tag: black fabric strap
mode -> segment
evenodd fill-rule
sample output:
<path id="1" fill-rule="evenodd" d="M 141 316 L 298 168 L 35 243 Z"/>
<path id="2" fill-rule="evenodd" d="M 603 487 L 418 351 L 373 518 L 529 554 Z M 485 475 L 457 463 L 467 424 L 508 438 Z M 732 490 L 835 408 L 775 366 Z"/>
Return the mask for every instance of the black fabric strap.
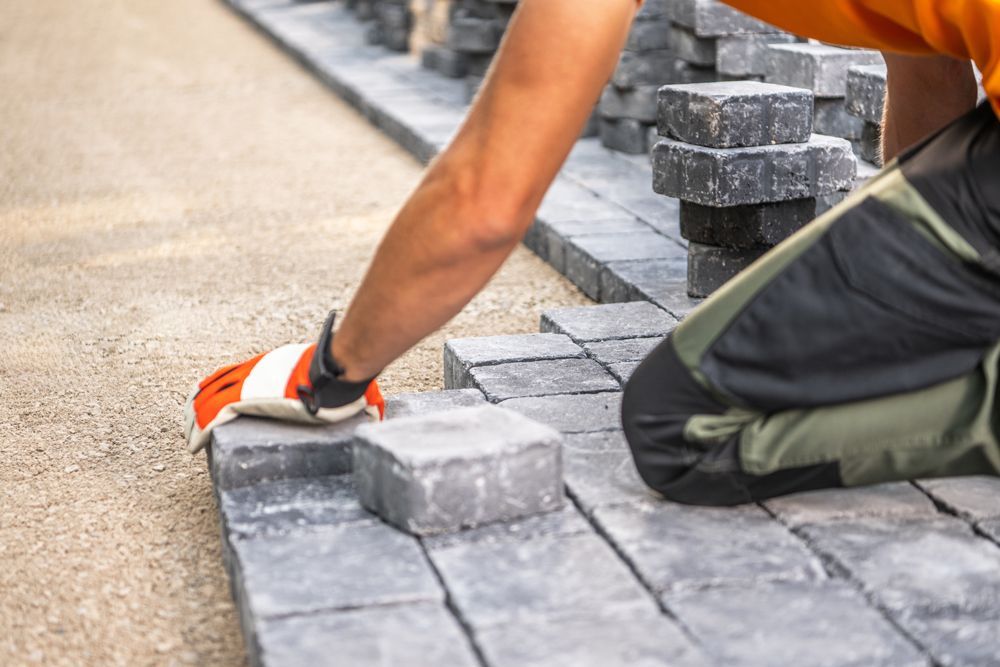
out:
<path id="1" fill-rule="evenodd" d="M 331 347 L 336 311 L 331 311 L 324 324 L 309 370 L 309 379 L 312 386 L 300 385 L 297 389 L 299 398 L 310 413 L 315 414 L 322 408 L 331 408 L 343 406 L 352 403 L 363 395 L 374 378 L 370 378 L 359 382 L 351 382 L 339 379 L 345 372 L 332 356 Z"/>

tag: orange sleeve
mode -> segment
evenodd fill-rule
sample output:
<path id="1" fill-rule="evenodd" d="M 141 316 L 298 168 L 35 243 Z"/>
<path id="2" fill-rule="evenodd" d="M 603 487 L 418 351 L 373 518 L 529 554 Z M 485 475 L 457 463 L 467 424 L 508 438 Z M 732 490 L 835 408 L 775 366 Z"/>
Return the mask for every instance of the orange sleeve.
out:
<path id="1" fill-rule="evenodd" d="M 832 43 L 920 55 L 937 53 L 974 61 L 983 74 L 983 85 L 997 114 L 1000 115 L 1000 0 L 725 0 L 727 4 L 790 32 Z"/>

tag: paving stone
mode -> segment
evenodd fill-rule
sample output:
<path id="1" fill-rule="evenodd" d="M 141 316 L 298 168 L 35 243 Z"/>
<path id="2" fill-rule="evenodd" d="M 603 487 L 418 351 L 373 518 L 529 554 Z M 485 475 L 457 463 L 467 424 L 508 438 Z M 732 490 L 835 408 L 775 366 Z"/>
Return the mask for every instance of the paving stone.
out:
<path id="1" fill-rule="evenodd" d="M 668 45 L 671 51 L 680 59 L 693 64 L 709 67 L 714 67 L 716 60 L 716 42 L 715 38 L 700 37 L 691 29 L 673 23 L 670 28 L 670 33 L 668 39 Z"/>
<path id="2" fill-rule="evenodd" d="M 235 584 L 244 615 L 259 620 L 283 616 L 377 605 L 421 601 L 443 601 L 443 593 L 417 541 L 413 538 L 380 523 L 354 523 L 328 529 L 232 542 L 236 566 Z"/>
<path id="3" fill-rule="evenodd" d="M 500 406 L 520 413 L 532 419 L 550 426 L 563 433 L 578 433 L 621 429 L 621 392 L 612 393 L 564 395 L 513 399 L 501 402 Z"/>
<path id="4" fill-rule="evenodd" d="M 623 431 L 620 430 L 569 434 L 564 437 L 564 452 L 625 454 L 630 452 L 629 447 Z"/>
<path id="5" fill-rule="evenodd" d="M 541 537 L 574 535 L 594 532 L 593 528 L 572 502 L 567 500 L 559 510 L 508 521 L 498 522 L 445 534 L 425 536 L 422 540 L 424 547 L 429 550 L 440 549 L 462 544 L 485 542 L 504 542 L 533 539 Z"/>
<path id="6" fill-rule="evenodd" d="M 669 6 L 673 0 L 647 0 L 638 10 L 635 20 L 641 22 L 663 20 L 669 18 Z"/>
<path id="7" fill-rule="evenodd" d="M 776 33 L 778 29 L 724 4 L 715 0 L 676 0 L 667 5 L 666 13 L 674 22 L 691 29 L 699 36 L 707 37 L 748 33 Z"/>
<path id="8" fill-rule="evenodd" d="M 489 628 L 476 633 L 477 642 L 490 665 L 497 667 L 576 667 L 580 665 L 598 665 L 606 667 L 707 667 L 710 663 L 699 648 L 693 645 L 672 621 L 661 614 L 647 612 L 613 615 L 594 615 L 584 618 L 551 620 L 541 619 Z"/>
<path id="9" fill-rule="evenodd" d="M 639 362 L 621 362 L 623 363 L 613 364 L 608 367 L 609 372 L 618 380 L 621 386 L 624 387 L 637 367 L 639 366 Z"/>
<path id="10" fill-rule="evenodd" d="M 606 265 L 611 262 L 673 258 L 678 259 L 684 256 L 684 249 L 671 240 L 653 231 L 624 234 L 606 234 L 582 236 L 569 240 L 565 247 L 565 276 L 588 296 L 597 301 L 605 301 L 601 293 L 601 275 Z"/>
<path id="11" fill-rule="evenodd" d="M 822 44 L 808 43 L 770 45 L 768 49 L 768 64 L 766 78 L 768 82 L 809 89 L 818 97 L 845 97 L 847 88 L 847 72 L 850 67 L 860 65 L 875 65 L 884 63 L 881 53 L 874 51 L 841 48 Z"/>
<path id="12" fill-rule="evenodd" d="M 671 33 L 671 25 L 668 20 L 635 20 L 632 25 L 624 49 L 637 52 L 667 49 L 670 45 Z"/>
<path id="13" fill-rule="evenodd" d="M 538 211 L 538 217 L 549 223 L 562 221 L 577 222 L 614 220 L 623 218 L 624 212 L 622 208 L 598 196 L 586 188 L 563 178 L 557 178 L 549 189 Z"/>
<path id="14" fill-rule="evenodd" d="M 669 139 L 662 139 L 652 149 L 653 189 L 657 193 L 708 206 L 730 206 L 756 204 L 813 197 L 849 188 L 856 176 L 856 163 L 850 142 L 846 140 L 822 135 L 813 135 L 808 143 L 721 149 L 698 146 Z"/>
<path id="15" fill-rule="evenodd" d="M 1000 519 L 992 519 L 990 520 L 985 520 L 978 523 L 977 528 L 987 537 L 1000 545 Z"/>
<path id="16" fill-rule="evenodd" d="M 705 299 L 690 297 L 687 292 L 687 287 L 685 283 L 668 286 L 664 289 L 652 292 L 651 300 L 660 307 L 665 309 L 681 322 L 696 309 Z"/>
<path id="17" fill-rule="evenodd" d="M 846 489 L 829 489 L 780 497 L 765 501 L 764 506 L 785 523 L 795 526 L 834 520 L 874 517 L 888 518 L 933 517 L 937 511 L 928 498 L 909 482 L 898 482 Z"/>
<path id="18" fill-rule="evenodd" d="M 387 398 L 385 418 L 392 419 L 414 415 L 420 415 L 464 407 L 474 407 L 485 403 L 485 396 L 478 389 L 453 389 L 443 391 L 408 393 L 394 395 Z"/>
<path id="19" fill-rule="evenodd" d="M 623 51 L 611 79 L 611 83 L 620 89 L 631 89 L 640 86 L 657 85 L 666 80 L 670 80 L 669 73 L 678 69 L 678 58 L 668 49 L 640 51 Z"/>
<path id="20" fill-rule="evenodd" d="M 664 311 L 649 303 L 643 302 L 628 303 L 593 306 L 559 308 L 543 311 L 541 319 L 541 328 L 542 332 L 563 333 L 579 343 L 641 337 L 664 336 L 676 326 L 676 320 Z"/>
<path id="21" fill-rule="evenodd" d="M 646 125 L 655 124 L 657 119 L 657 85 L 650 85 L 640 86 L 627 90 L 621 90 L 612 85 L 606 86 L 602 93 L 598 107 L 601 116 L 609 118 L 628 118 L 637 120 Z"/>
<path id="22" fill-rule="evenodd" d="M 567 447 L 564 451 L 565 480 L 571 495 L 585 512 L 592 513 L 596 508 L 611 505 L 639 502 L 658 499 L 657 495 L 649 489 L 639 476 L 630 452 L 626 449 L 590 451 Z"/>
<path id="23" fill-rule="evenodd" d="M 355 428 L 371 420 L 366 416 L 361 415 L 338 424 L 314 426 L 289 423 L 251 417 L 241 417 L 213 430 L 209 465 L 214 483 L 218 489 L 225 490 L 261 482 L 292 478 L 343 474 L 351 471 L 351 447 Z"/>
<path id="24" fill-rule="evenodd" d="M 812 94 L 806 90 L 750 81 L 737 81 L 663 86 L 659 91 L 658 129 L 660 134 L 688 143 L 709 147 L 724 148 L 807 142 L 812 134 Z"/>
<path id="25" fill-rule="evenodd" d="M 997 574 L 1000 570 L 1000 553 L 995 544 L 975 535 L 964 522 L 951 518 L 902 520 L 868 519 L 812 524 L 800 529 L 813 548 L 830 557 L 896 618 L 915 617 L 950 617 L 962 614 L 991 618 L 995 617 L 1000 590 Z"/>
<path id="26" fill-rule="evenodd" d="M 736 249 L 691 242 L 688 249 L 688 294 L 693 297 L 707 297 L 739 273 L 748 267 L 769 249 L 765 247 Z"/>
<path id="27" fill-rule="evenodd" d="M 630 154 L 642 154 L 648 152 L 649 148 L 648 140 L 649 136 L 648 129 L 649 125 L 637 120 L 629 118 L 612 119 L 604 116 L 599 123 L 599 136 L 602 144 L 608 148 Z"/>
<path id="28" fill-rule="evenodd" d="M 464 55 L 457 51 L 443 46 L 433 45 L 427 45 L 421 53 L 421 59 L 423 67 L 433 70 L 444 76 L 452 78 L 462 78 L 468 73 Z"/>
<path id="29" fill-rule="evenodd" d="M 793 43 L 800 40 L 795 36 L 784 32 L 773 34 L 755 34 L 733 35 L 719 37 L 716 42 L 716 56 L 715 69 L 722 75 L 737 77 L 762 77 L 766 75 L 767 69 L 767 48 L 770 44 L 787 43 Z"/>
<path id="30" fill-rule="evenodd" d="M 862 130 L 862 137 L 859 143 L 859 157 L 865 161 L 880 167 L 883 162 L 881 148 L 881 127 L 879 124 L 866 122 Z"/>
<path id="31" fill-rule="evenodd" d="M 355 479 L 362 504 L 392 524 L 415 534 L 434 534 L 558 509 L 562 502 L 561 440 L 557 432 L 518 414 L 491 406 L 483 406 L 405 418 L 359 428 L 354 453 Z"/>
<path id="32" fill-rule="evenodd" d="M 864 121 L 849 113 L 842 98 L 816 98 L 814 109 L 814 131 L 818 134 L 834 136 L 851 140 L 859 140 L 862 136 Z"/>
<path id="33" fill-rule="evenodd" d="M 339 667 L 377 665 L 392 665 L 396 667 L 424 667 L 428 665 L 444 665 L 460 667 L 473 667 L 479 664 L 461 627 L 442 604 L 419 603 L 270 620 L 262 623 L 255 640 L 260 649 L 256 656 L 251 656 L 253 663 L 270 667 L 289 667 L 302 665 Z"/>
<path id="34" fill-rule="evenodd" d="M 230 537 L 243 538 L 286 533 L 301 529 L 337 525 L 350 522 L 376 520 L 375 516 L 363 509 L 358 499 L 352 476 L 348 474 L 313 478 L 286 480 L 264 483 L 223 491 L 219 495 L 219 509 L 224 531 Z"/>
<path id="35" fill-rule="evenodd" d="M 444 347 L 444 371 L 446 388 L 470 387 L 474 385 L 470 372 L 474 367 L 499 364 L 556 359 L 581 358 L 585 356 L 583 350 L 566 336 L 555 334 L 519 334 L 514 335 L 464 338 L 447 340 Z"/>
<path id="36" fill-rule="evenodd" d="M 919 485 L 937 501 L 962 518 L 973 521 L 1000 518 L 1000 478 L 989 476 L 968 476 L 952 478 L 920 480 Z"/>
<path id="37" fill-rule="evenodd" d="M 736 591 L 724 589 L 692 592 L 666 596 L 667 605 L 712 655 L 716 664 L 744 667 L 762 667 L 774 665 L 809 665 L 813 667 L 910 667 L 925 666 L 929 663 L 914 646 L 859 595 L 841 582 L 815 583 L 773 584 Z"/>
<path id="38" fill-rule="evenodd" d="M 680 214 L 681 233 L 687 240 L 702 244 L 735 248 L 757 248 L 774 246 L 816 218 L 816 199 L 807 198 L 767 204 L 729 207 L 712 207 L 681 201 Z"/>
<path id="39" fill-rule="evenodd" d="M 490 402 L 495 402 L 516 398 L 562 394 L 581 394 L 614 391 L 620 386 L 598 363 L 588 359 L 554 359 L 540 361 L 508 363 L 475 367 L 470 370 L 469 377 L 474 386 L 482 391 Z"/>
<path id="40" fill-rule="evenodd" d="M 816 580 L 823 577 L 823 571 L 817 560 L 800 541 L 759 507 L 717 508 L 695 507 L 660 502 L 601 507 L 593 514 L 599 526 L 636 570 L 649 588 L 656 592 L 777 580 L 794 581 Z"/>
<path id="41" fill-rule="evenodd" d="M 585 352 L 592 358 L 604 365 L 608 365 L 626 362 L 638 362 L 644 360 L 649 353 L 663 341 L 664 337 L 645 337 L 640 338 L 588 343 L 584 345 Z"/>
<path id="42" fill-rule="evenodd" d="M 995 618 L 981 619 L 965 616 L 952 618 L 908 619 L 903 620 L 903 626 L 923 646 L 927 649 L 937 664 L 943 667 L 994 667 L 1000 663 L 1000 644 L 996 641 L 1000 630 L 1000 620 Z"/>
<path id="43" fill-rule="evenodd" d="M 559 222 L 548 224 L 542 223 L 548 262 L 558 271 L 565 274 L 566 270 L 566 246 L 573 238 L 606 234 L 632 234 L 650 232 L 652 228 L 648 225 L 633 217 L 614 220 L 575 222 Z"/>
<path id="44" fill-rule="evenodd" d="M 493 20 L 468 16 L 453 16 L 449 25 L 448 38 L 448 46 L 457 51 L 465 53 L 486 54 L 492 54 L 497 50 L 503 31 L 502 25 Z"/>
<path id="45" fill-rule="evenodd" d="M 883 116 L 887 70 L 885 64 L 855 66 L 849 67 L 847 75 L 846 104 L 849 112 L 867 122 L 881 124 Z"/>
<path id="46" fill-rule="evenodd" d="M 655 610 L 655 605 L 625 565 L 602 539 L 592 534 L 568 535 L 507 542 L 473 542 L 428 552 L 449 592 L 451 602 L 464 620 L 475 629 L 503 626 L 519 620 L 532 621 L 537 618 L 584 617 L 599 612 L 607 613 Z"/>
<path id="47" fill-rule="evenodd" d="M 663 260 L 630 261 L 609 263 L 601 273 L 601 300 L 606 303 L 623 303 L 633 301 L 652 301 L 659 305 L 658 296 L 669 293 L 676 288 L 686 295 L 687 256 Z"/>

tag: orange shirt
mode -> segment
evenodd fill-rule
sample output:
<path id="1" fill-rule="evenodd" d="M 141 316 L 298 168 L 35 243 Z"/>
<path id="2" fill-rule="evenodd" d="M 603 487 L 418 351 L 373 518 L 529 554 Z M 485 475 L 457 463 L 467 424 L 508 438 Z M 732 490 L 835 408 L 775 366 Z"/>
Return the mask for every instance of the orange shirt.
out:
<path id="1" fill-rule="evenodd" d="M 724 0 L 727 4 L 790 32 L 828 42 L 918 55 L 938 53 L 973 61 L 983 74 L 983 85 L 996 113 L 1000 116 L 1000 0 Z"/>

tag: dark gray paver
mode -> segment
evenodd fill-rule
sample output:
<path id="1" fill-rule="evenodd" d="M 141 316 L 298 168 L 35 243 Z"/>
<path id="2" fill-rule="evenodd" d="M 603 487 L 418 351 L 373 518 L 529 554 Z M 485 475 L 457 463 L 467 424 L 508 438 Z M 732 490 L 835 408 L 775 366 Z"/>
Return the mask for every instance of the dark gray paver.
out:
<path id="1" fill-rule="evenodd" d="M 1000 478 L 988 476 L 970 476 L 954 478 L 920 480 L 919 485 L 937 501 L 954 513 L 968 520 L 977 521 L 1000 518 Z"/>
<path id="2" fill-rule="evenodd" d="M 443 76 L 454 78 L 461 78 L 467 74 L 467 65 L 463 54 L 450 48 L 436 45 L 428 45 L 421 51 L 421 62 L 423 67 L 434 70 Z"/>
<path id="3" fill-rule="evenodd" d="M 712 207 L 682 201 L 680 207 L 680 222 L 681 234 L 690 241 L 704 244 L 737 248 L 751 248 L 776 245 L 816 217 L 816 199 L 806 198 L 758 205 L 725 207 Z"/>
<path id="4" fill-rule="evenodd" d="M 456 15 L 452 17 L 448 37 L 448 46 L 456 51 L 473 54 L 491 54 L 495 52 L 499 44 L 503 31 L 503 26 L 494 20 L 469 16 Z"/>
<path id="5" fill-rule="evenodd" d="M 687 313 L 697 304 L 689 299 L 687 293 L 687 279 L 688 259 L 685 252 L 685 256 L 664 260 L 653 260 L 609 263 L 601 273 L 601 290 L 603 299 L 609 303 L 621 303 L 637 301 L 649 301 L 666 310 L 676 318 L 681 318 L 680 312 Z"/>
<path id="6" fill-rule="evenodd" d="M 465 621 L 475 628 L 503 625 L 519 619 L 550 618 L 655 609 L 655 603 L 605 541 L 592 534 L 549 536 L 526 540 L 494 542 L 473 542 L 432 550 L 429 554 L 448 589 L 451 601 Z"/>
<path id="7" fill-rule="evenodd" d="M 687 282 L 688 294 L 693 297 L 707 297 L 754 262 L 770 248 L 765 247 L 747 248 L 732 248 L 691 242 L 688 249 L 688 263 Z"/>
<path id="8" fill-rule="evenodd" d="M 511 409 L 542 423 L 549 425 L 563 433 L 578 433 L 621 429 L 621 392 L 610 393 L 562 395 L 511 399 L 500 403 L 501 407 Z"/>
<path id="9" fill-rule="evenodd" d="M 485 396 L 478 389 L 453 389 L 442 391 L 407 393 L 390 396 L 386 400 L 386 419 L 392 419 L 414 415 L 420 415 L 464 407 L 474 407 L 485 403 Z"/>
<path id="10" fill-rule="evenodd" d="M 416 603 L 269 620 L 261 624 L 257 631 L 256 642 L 259 650 L 253 660 L 255 664 L 271 667 L 367 667 L 375 665 L 391 665 L 395 667 L 425 667 L 429 665 L 472 667 L 479 665 L 468 639 L 455 619 L 442 604 Z"/>
<path id="11" fill-rule="evenodd" d="M 720 589 L 665 595 L 665 603 L 714 658 L 716 664 L 737 667 L 769 667 L 773 665 L 808 665 L 812 667 L 914 667 L 927 665 L 928 661 L 919 650 L 873 608 L 858 593 L 841 582 L 771 584 L 736 590 Z"/>
<path id="12" fill-rule="evenodd" d="M 734 77 L 762 77 L 766 75 L 767 69 L 767 48 L 769 44 L 786 43 L 792 43 L 799 40 L 796 36 L 786 33 L 760 34 L 728 35 L 717 38 L 716 49 L 716 70 L 722 75 Z"/>
<path id="13" fill-rule="evenodd" d="M 813 97 L 810 91 L 791 87 L 747 81 L 663 86 L 659 89 L 658 106 L 658 133 L 684 142 L 708 147 L 725 148 L 807 142 L 812 134 L 812 113 Z"/>
<path id="14" fill-rule="evenodd" d="M 714 67 L 716 62 L 716 39 L 696 35 L 692 29 L 674 23 L 670 28 L 669 45 L 676 57 L 690 64 L 705 67 Z"/>
<path id="15" fill-rule="evenodd" d="M 643 154 L 648 152 L 650 148 L 648 128 L 650 124 L 631 118 L 616 118 L 602 117 L 599 122 L 599 136 L 602 144 L 611 149 L 630 154 Z"/>
<path id="16" fill-rule="evenodd" d="M 707 206 L 732 206 L 757 204 L 819 196 L 848 188 L 852 185 L 856 175 L 856 161 L 850 144 L 847 140 L 814 134 L 808 143 L 785 144 L 727 149 L 709 148 L 662 138 L 652 150 L 653 174 L 653 190 L 658 193 Z"/>
<path id="17" fill-rule="evenodd" d="M 339 424 L 316 426 L 304 425 L 250 417 L 242 417 L 214 429 L 209 454 L 212 477 L 217 489 L 224 490 L 261 482 L 292 478 L 343 474 L 351 471 L 351 448 L 354 430 L 360 425 L 370 421 L 369 417 L 360 415 Z"/>
<path id="18" fill-rule="evenodd" d="M 538 217 L 548 222 L 568 221 L 577 222 L 592 220 L 605 220 L 622 219 L 624 212 L 622 208 L 599 196 L 590 190 L 563 177 L 559 177 L 551 185 L 537 212 Z"/>
<path id="19" fill-rule="evenodd" d="M 398 528 L 417 534 L 434 534 L 558 509 L 562 503 L 561 438 L 556 431 L 516 413 L 491 406 L 482 406 L 406 418 L 366 426 L 358 429 L 354 451 L 354 475 L 361 503 Z"/>
<path id="20" fill-rule="evenodd" d="M 474 367 L 515 362 L 522 362 L 555 359 L 564 359 L 584 356 L 583 350 L 566 336 L 555 334 L 520 334 L 514 335 L 451 339 L 446 342 L 444 348 L 444 365 L 445 387 L 449 389 L 474 386 L 470 372 Z"/>
<path id="21" fill-rule="evenodd" d="M 259 621 L 274 617 L 405 602 L 443 600 L 443 593 L 416 539 L 380 523 L 350 523 L 333 528 L 232 542 L 235 564 L 234 581 L 244 617 Z"/>
<path id="22" fill-rule="evenodd" d="M 642 51 L 664 49 L 670 47 L 670 22 L 663 20 L 644 20 L 640 15 L 633 23 L 626 41 L 625 49 L 631 51 Z"/>
<path id="23" fill-rule="evenodd" d="M 771 499 L 764 502 L 765 507 L 785 523 L 794 526 L 833 520 L 871 517 L 890 518 L 933 517 L 937 510 L 927 497 L 910 483 L 899 482 L 847 489 L 831 489 L 797 494 Z"/>
<path id="24" fill-rule="evenodd" d="M 639 362 L 623 362 L 621 363 L 613 364 L 608 367 L 609 371 L 615 379 L 619 381 L 620 385 L 624 387 L 639 364 Z"/>
<path id="25" fill-rule="evenodd" d="M 619 430 L 594 432 L 576 433 L 565 436 L 563 443 L 565 453 L 571 451 L 585 453 L 600 452 L 627 453 L 629 449 L 623 431 Z"/>
<path id="26" fill-rule="evenodd" d="M 476 633 L 477 642 L 488 662 L 495 667 L 578 667 L 582 665 L 598 665 L 604 667 L 707 667 L 711 664 L 702 651 L 687 638 L 676 625 L 663 615 L 652 612 L 606 615 L 595 614 L 585 618 L 557 619 L 540 619 L 487 628 Z"/>
<path id="27" fill-rule="evenodd" d="M 672 330 L 676 324 L 676 319 L 664 311 L 647 302 L 626 303 L 552 309 L 544 311 L 541 318 L 541 328 L 543 332 L 564 333 L 578 343 L 640 337 L 662 336 Z"/>
<path id="28" fill-rule="evenodd" d="M 612 262 L 678 258 L 684 257 L 684 249 L 671 240 L 653 231 L 639 233 L 590 235 L 573 238 L 565 246 L 565 275 L 587 295 L 598 301 L 606 301 L 601 292 L 601 275 L 606 265 Z"/>
<path id="29" fill-rule="evenodd" d="M 612 118 L 629 118 L 637 120 L 649 125 L 655 124 L 657 113 L 657 85 L 646 85 L 627 90 L 623 90 L 610 85 L 605 88 L 600 99 L 598 107 L 601 116 Z M 661 29 L 656 32 L 666 35 L 667 31 Z"/>
<path id="30" fill-rule="evenodd" d="M 660 591 L 776 580 L 812 580 L 824 577 L 820 564 L 798 539 L 758 507 L 718 508 L 689 507 L 665 502 L 600 507 L 593 513 L 597 523 L 653 591 Z"/>
<path id="31" fill-rule="evenodd" d="M 601 365 L 591 359 L 556 359 L 527 362 L 519 362 L 473 367 L 469 374 L 471 382 L 486 395 L 491 402 L 499 402 L 507 399 L 558 394 L 580 394 L 615 391 L 619 388 L 618 384 Z"/>
<path id="32" fill-rule="evenodd" d="M 778 29 L 716 0 L 677 0 L 666 4 L 666 14 L 675 22 L 691 29 L 698 35 L 706 37 L 747 33 L 761 33 L 778 32 Z"/>
<path id="33" fill-rule="evenodd" d="M 676 70 L 679 59 L 668 49 L 640 51 L 623 51 L 611 79 L 612 84 L 621 89 L 631 89 L 639 86 L 658 85 L 662 83 L 669 72 Z"/>
<path id="34" fill-rule="evenodd" d="M 862 136 L 864 121 L 848 112 L 843 98 L 816 98 L 814 108 L 814 131 L 818 134 L 829 135 L 858 141 Z"/>
<path id="35" fill-rule="evenodd" d="M 462 544 L 481 542 L 503 542 L 530 539 L 547 536 L 566 536 L 593 532 L 593 528 L 572 502 L 567 500 L 560 509 L 554 511 L 462 530 L 455 532 L 421 537 L 424 548 L 431 550 L 440 549 Z"/>
<path id="36" fill-rule="evenodd" d="M 630 452 L 626 449 L 593 451 L 568 447 L 564 451 L 564 471 L 566 483 L 570 493 L 583 510 L 589 514 L 599 507 L 648 500 L 655 500 L 659 497 L 649 490 L 638 474 Z"/>
<path id="37" fill-rule="evenodd" d="M 635 362 L 642 361 L 658 345 L 663 341 L 663 337 L 647 337 L 639 338 L 586 343 L 583 348 L 589 356 L 600 363 L 608 365 L 626 362 Z"/>
<path id="38" fill-rule="evenodd" d="M 852 49 L 847 49 L 815 43 L 773 44 L 768 49 L 768 64 L 766 78 L 769 82 L 813 90 L 817 97 L 844 97 L 847 89 L 847 73 L 850 66 L 883 64 L 883 60 L 880 52 Z"/>
<path id="39" fill-rule="evenodd" d="M 850 67 L 847 75 L 846 104 L 849 112 L 867 122 L 880 124 L 882 122 L 887 70 L 884 64 L 877 65 L 864 65 Z"/>
<path id="40" fill-rule="evenodd" d="M 609 234 L 631 234 L 651 232 L 652 228 L 648 225 L 633 217 L 614 220 L 575 222 L 566 221 L 553 223 L 539 222 L 540 232 L 544 239 L 546 256 L 547 261 L 559 272 L 565 274 L 567 269 L 566 254 L 567 245 L 575 238 Z"/>

